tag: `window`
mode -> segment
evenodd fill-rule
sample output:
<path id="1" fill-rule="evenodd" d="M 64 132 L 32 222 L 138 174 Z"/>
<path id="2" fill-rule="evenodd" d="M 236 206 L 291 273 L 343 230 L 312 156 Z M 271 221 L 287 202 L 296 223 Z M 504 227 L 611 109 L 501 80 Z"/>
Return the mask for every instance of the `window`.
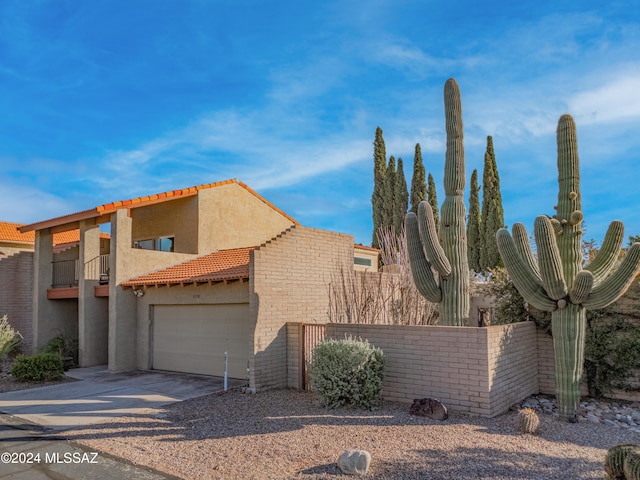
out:
<path id="1" fill-rule="evenodd" d="M 170 252 L 174 252 L 174 237 L 162 237 L 160 238 L 134 241 L 134 248 Z"/>
<path id="2" fill-rule="evenodd" d="M 354 264 L 357 265 L 363 266 L 370 267 L 372 266 L 372 262 L 371 258 L 361 257 L 356 256 L 354 260 Z"/>

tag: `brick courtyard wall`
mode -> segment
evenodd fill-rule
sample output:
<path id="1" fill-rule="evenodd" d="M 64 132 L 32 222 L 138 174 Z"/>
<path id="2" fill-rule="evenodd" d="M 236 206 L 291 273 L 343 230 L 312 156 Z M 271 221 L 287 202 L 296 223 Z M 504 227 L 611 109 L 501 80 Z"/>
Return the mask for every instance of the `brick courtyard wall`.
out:
<path id="1" fill-rule="evenodd" d="M 0 316 L 7 315 L 10 325 L 23 336 L 21 351 L 29 356 L 32 352 L 32 323 L 33 281 L 33 252 L 20 252 L 0 259 Z"/>
<path id="2" fill-rule="evenodd" d="M 324 323 L 328 322 L 329 286 L 332 273 L 342 268 L 353 269 L 354 257 L 354 242 L 352 236 L 298 226 L 294 226 L 253 251 L 250 264 L 250 315 L 255 320 L 254 347 L 254 357 L 250 363 L 250 385 L 257 390 L 272 388 L 286 388 L 290 381 L 287 371 L 287 323 Z"/>
<path id="3" fill-rule="evenodd" d="M 553 347 L 553 341 L 551 336 L 543 331 L 539 327 L 536 331 L 536 335 L 538 354 L 538 373 L 539 393 L 551 395 L 555 395 L 555 375 L 554 368 L 555 357 Z"/>
<path id="4" fill-rule="evenodd" d="M 523 323 L 480 328 L 468 327 L 341 324 L 334 323 L 327 326 L 327 335 L 339 339 L 349 335 L 366 339 L 372 344 L 382 349 L 386 357 L 384 388 L 383 393 L 385 400 L 411 404 L 413 399 L 428 397 L 439 399 L 453 411 L 492 417 L 504 412 L 513 404 L 538 391 L 535 324 L 527 322 Z"/>

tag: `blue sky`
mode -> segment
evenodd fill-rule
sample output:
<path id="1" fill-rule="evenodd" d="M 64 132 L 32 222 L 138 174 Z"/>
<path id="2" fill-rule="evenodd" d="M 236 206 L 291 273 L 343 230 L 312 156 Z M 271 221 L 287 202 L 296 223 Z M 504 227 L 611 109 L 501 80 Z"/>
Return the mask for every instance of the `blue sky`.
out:
<path id="1" fill-rule="evenodd" d="M 447 78 L 456 77 L 462 92 L 467 178 L 475 167 L 481 172 L 487 135 L 492 135 L 501 182 L 506 224 L 522 221 L 530 231 L 537 214 L 552 214 L 557 197 L 555 127 L 560 114 L 571 113 L 577 122 L 586 236 L 601 241 L 610 220 L 624 220 L 627 234 L 640 234 L 640 1 L 419 1 L 386 0 L 309 2 L 242 0 L 224 1 L 2 0 L 0 10 L 0 216 L 2 220 L 29 223 L 93 207 L 107 202 L 233 178 L 243 181 L 306 226 L 354 234 L 355 241 L 370 245 L 373 142 L 376 126 L 383 128 L 387 154 L 403 158 L 409 183 L 415 143 L 421 143 L 425 168 L 435 176 L 439 202 L 443 202 L 444 133 L 443 86 Z"/>

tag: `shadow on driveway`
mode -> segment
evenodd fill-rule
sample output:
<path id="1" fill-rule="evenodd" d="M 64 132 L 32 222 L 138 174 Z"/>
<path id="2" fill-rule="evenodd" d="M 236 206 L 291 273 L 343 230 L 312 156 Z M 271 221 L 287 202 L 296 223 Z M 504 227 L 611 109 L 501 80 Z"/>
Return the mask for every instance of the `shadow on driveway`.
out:
<path id="1" fill-rule="evenodd" d="M 136 415 L 141 413 L 154 414 L 153 410 L 168 404 L 222 391 L 223 387 L 223 378 L 158 371 L 110 372 L 103 366 L 70 370 L 66 375 L 79 381 L 4 393 L 0 395 L 0 412 L 13 416 L 32 424 L 56 430 L 62 430 L 88 425 L 124 415 Z M 233 388 L 244 385 L 245 381 L 229 379 L 228 388 Z"/>

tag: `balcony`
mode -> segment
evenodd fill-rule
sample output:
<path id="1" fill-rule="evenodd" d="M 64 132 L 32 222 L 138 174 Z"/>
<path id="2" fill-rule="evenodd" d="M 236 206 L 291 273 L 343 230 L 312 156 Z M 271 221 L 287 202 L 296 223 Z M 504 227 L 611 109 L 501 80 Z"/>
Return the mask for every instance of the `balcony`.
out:
<path id="1" fill-rule="evenodd" d="M 78 288 L 80 276 L 80 267 L 78 258 L 70 260 L 53 261 L 53 271 L 51 288 L 47 291 L 47 298 L 52 299 L 78 298 Z M 99 297 L 108 296 L 109 270 L 109 255 L 107 254 L 92 259 L 85 264 L 84 273 L 86 278 L 99 280 L 99 285 L 94 287 L 94 296 Z"/>

